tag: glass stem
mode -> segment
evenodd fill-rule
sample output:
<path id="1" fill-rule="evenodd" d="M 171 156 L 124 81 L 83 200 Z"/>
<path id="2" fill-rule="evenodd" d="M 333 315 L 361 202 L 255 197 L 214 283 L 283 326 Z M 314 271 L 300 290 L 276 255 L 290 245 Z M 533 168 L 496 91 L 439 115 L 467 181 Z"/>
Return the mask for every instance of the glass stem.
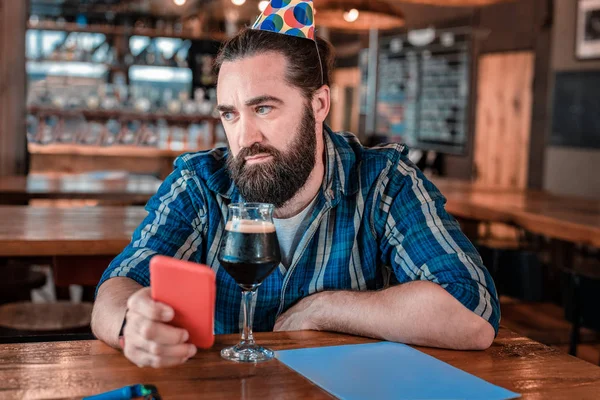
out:
<path id="1" fill-rule="evenodd" d="M 253 322 L 255 305 L 255 301 L 257 293 L 256 290 L 248 291 L 243 290 L 242 294 L 243 302 L 243 321 L 242 342 L 245 342 L 247 344 L 254 344 L 253 331 Z"/>

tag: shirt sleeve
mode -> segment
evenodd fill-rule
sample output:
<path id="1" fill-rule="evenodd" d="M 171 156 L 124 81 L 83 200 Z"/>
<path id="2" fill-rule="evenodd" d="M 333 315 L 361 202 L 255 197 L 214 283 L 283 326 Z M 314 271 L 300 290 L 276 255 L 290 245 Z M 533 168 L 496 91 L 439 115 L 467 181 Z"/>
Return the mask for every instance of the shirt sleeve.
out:
<path id="1" fill-rule="evenodd" d="M 392 267 L 395 276 L 400 283 L 418 280 L 430 281 L 438 284 L 466 307 L 489 322 L 494 328 L 497 335 L 500 318 L 500 307 L 494 283 L 475 248 L 463 233 L 455 219 L 446 212 L 445 207 L 446 200 L 436 187 L 403 155 L 389 173 L 389 182 L 380 194 L 379 209 L 379 224 L 381 257 L 384 264 Z"/>
<path id="2" fill-rule="evenodd" d="M 190 196 L 190 188 L 194 183 L 193 179 L 189 179 L 190 172 L 181 164 L 167 178 L 162 184 L 155 195 L 150 199 L 145 208 L 148 214 L 134 232 L 130 243 L 109 265 L 103 274 L 99 283 L 98 288 L 108 279 L 116 277 L 129 277 L 143 286 L 150 286 L 149 264 L 151 257 L 157 254 L 187 260 L 201 248 L 203 227 L 206 221 L 204 212 L 201 207 L 196 207 Z"/>

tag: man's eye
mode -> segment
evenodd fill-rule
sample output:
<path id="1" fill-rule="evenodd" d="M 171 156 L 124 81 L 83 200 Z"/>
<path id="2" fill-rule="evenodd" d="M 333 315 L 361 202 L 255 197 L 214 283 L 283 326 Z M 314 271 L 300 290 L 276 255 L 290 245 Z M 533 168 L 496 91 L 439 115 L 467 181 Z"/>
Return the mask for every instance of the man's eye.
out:
<path id="1" fill-rule="evenodd" d="M 272 107 L 268 106 L 260 106 L 256 108 L 256 113 L 260 115 L 265 115 L 269 113 L 272 109 Z"/>
<path id="2" fill-rule="evenodd" d="M 229 121 L 233 119 L 234 118 L 234 114 L 231 112 L 225 112 L 221 115 L 224 120 Z"/>

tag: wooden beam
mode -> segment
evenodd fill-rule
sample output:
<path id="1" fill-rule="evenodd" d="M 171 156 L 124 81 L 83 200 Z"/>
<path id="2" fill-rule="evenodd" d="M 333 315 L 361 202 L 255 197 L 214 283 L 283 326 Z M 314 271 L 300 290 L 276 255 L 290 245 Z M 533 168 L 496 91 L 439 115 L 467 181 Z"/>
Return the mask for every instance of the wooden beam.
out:
<path id="1" fill-rule="evenodd" d="M 533 31 L 535 38 L 534 46 L 535 58 L 535 63 L 533 87 L 533 99 L 530 144 L 528 167 L 528 188 L 542 190 L 543 186 L 547 135 L 551 125 L 551 112 L 549 107 L 552 89 L 552 72 L 551 68 L 552 46 L 552 27 L 555 16 L 552 3 L 545 0 L 538 0 L 536 4 L 536 18 L 534 26 L 538 28 Z"/>
<path id="2" fill-rule="evenodd" d="M 27 17 L 27 1 L 20 1 L 0 0 L 0 176 L 9 175 L 25 174 L 27 169 L 26 133 L 25 128 L 26 78 L 25 65 L 25 37 Z"/>

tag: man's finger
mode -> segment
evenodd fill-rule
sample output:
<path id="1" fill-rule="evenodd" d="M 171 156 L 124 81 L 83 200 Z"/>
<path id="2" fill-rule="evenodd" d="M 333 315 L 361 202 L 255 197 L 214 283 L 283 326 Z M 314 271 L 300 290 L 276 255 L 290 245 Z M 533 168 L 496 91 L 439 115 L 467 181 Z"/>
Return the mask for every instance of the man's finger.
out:
<path id="1" fill-rule="evenodd" d="M 189 334 L 186 330 L 148 319 L 145 316 L 138 314 L 134 311 L 128 311 L 128 320 L 124 332 L 126 339 L 127 340 L 131 334 L 138 336 L 144 339 L 166 345 L 174 345 L 184 343 L 189 339 Z"/>
<path id="2" fill-rule="evenodd" d="M 168 345 L 146 340 L 143 338 L 132 333 L 127 339 L 131 341 L 132 345 L 145 352 L 161 358 L 173 358 L 186 359 L 195 355 L 197 350 L 195 345 L 191 344 L 184 344 Z"/>
<path id="3" fill-rule="evenodd" d="M 127 306 L 129 311 L 133 311 L 144 316 L 149 319 L 166 322 L 171 321 L 174 316 L 174 310 L 167 305 L 159 302 L 155 302 L 151 297 L 150 288 L 144 288 L 137 292 L 128 299 Z"/>
<path id="4" fill-rule="evenodd" d="M 189 358 L 187 357 L 161 357 L 148 353 L 141 349 L 131 345 L 126 345 L 125 354 L 128 359 L 140 367 L 144 367 L 161 368 L 174 366 L 182 364 Z"/>

